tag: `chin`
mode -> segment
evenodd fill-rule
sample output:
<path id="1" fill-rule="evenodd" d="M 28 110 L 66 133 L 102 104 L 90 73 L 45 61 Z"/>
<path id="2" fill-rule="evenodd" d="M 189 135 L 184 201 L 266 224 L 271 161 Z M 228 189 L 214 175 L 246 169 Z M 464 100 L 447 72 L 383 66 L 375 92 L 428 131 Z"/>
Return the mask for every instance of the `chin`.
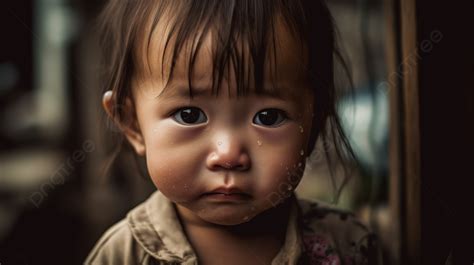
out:
<path id="1" fill-rule="evenodd" d="M 237 225 L 245 223 L 251 220 L 255 217 L 255 214 L 248 213 L 246 214 L 238 213 L 240 214 L 234 213 L 230 213 L 226 214 L 222 211 L 218 211 L 215 213 L 208 213 L 201 215 L 199 215 L 201 219 L 205 220 L 207 222 L 219 225 L 223 225 L 228 226 Z"/>

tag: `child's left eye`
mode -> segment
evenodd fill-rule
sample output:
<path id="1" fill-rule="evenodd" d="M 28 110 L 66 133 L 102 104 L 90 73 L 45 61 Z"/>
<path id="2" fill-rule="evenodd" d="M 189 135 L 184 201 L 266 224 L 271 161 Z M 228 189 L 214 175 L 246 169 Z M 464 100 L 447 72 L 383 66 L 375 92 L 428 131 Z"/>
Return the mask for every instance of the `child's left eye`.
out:
<path id="1" fill-rule="evenodd" d="M 261 125 L 271 127 L 276 127 L 282 123 L 287 119 L 287 116 L 285 112 L 281 110 L 272 108 L 270 109 L 265 109 L 258 112 L 255 116 L 253 120 L 254 124 Z"/>
<path id="2" fill-rule="evenodd" d="M 201 123 L 205 123 L 207 120 L 207 118 L 203 111 L 198 108 L 194 107 L 185 107 L 187 108 L 182 108 L 177 111 L 173 114 L 173 119 L 177 121 L 179 123 L 186 125 L 192 125 Z"/>

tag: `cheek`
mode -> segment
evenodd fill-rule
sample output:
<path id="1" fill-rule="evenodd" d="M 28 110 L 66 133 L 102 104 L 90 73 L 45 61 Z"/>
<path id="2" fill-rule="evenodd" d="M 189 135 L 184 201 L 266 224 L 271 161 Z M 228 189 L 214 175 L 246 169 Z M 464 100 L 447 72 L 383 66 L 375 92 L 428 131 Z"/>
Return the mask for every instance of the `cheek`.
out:
<path id="1" fill-rule="evenodd" d="M 194 194 L 196 177 L 194 173 L 198 172 L 201 164 L 198 146 L 192 145 L 187 136 L 176 132 L 172 127 L 162 126 L 153 130 L 153 133 L 146 135 L 146 158 L 148 171 L 151 178 L 156 187 L 167 197 L 176 202 L 188 200 Z"/>
<path id="2" fill-rule="evenodd" d="M 167 158 L 163 159 L 159 158 L 157 160 L 155 156 L 147 156 L 147 166 L 149 174 L 153 182 L 157 189 L 161 191 L 164 195 L 174 201 L 184 200 L 186 195 L 185 191 L 192 185 L 189 179 L 183 176 L 178 164 L 174 163 L 171 163 L 172 157 Z"/>
<path id="3" fill-rule="evenodd" d="M 299 182 L 303 174 L 304 170 L 304 158 L 300 156 L 281 156 L 279 157 L 274 157 L 273 161 L 266 164 L 267 166 L 261 169 L 262 173 L 262 179 L 261 177 L 258 185 L 261 189 L 261 193 L 267 196 L 271 194 L 276 192 L 283 195 L 291 192 L 295 189 Z"/>
<path id="4" fill-rule="evenodd" d="M 284 197 L 291 194 L 298 184 L 303 174 L 306 155 L 304 152 L 307 133 L 300 133 L 298 126 L 297 133 L 292 132 L 284 135 L 284 139 L 280 139 L 261 148 L 258 155 L 256 156 L 259 174 L 258 193 L 265 198 L 278 197 Z"/>

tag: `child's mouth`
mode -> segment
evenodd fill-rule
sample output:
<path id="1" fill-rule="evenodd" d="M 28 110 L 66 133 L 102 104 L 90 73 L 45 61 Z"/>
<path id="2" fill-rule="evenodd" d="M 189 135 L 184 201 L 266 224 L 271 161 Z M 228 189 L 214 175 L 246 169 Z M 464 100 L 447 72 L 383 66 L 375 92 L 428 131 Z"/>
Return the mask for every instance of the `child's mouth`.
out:
<path id="1" fill-rule="evenodd" d="M 220 188 L 210 191 L 212 192 L 207 192 L 202 195 L 203 197 L 204 198 L 216 201 L 246 201 L 250 199 L 251 199 L 251 195 L 241 191 L 240 189 L 234 188 Z"/>

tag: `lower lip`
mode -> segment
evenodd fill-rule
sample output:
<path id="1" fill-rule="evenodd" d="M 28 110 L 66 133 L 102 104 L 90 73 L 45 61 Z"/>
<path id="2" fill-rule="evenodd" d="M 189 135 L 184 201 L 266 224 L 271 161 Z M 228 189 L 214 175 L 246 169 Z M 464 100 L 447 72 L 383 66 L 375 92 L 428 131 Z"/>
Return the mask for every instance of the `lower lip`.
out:
<path id="1" fill-rule="evenodd" d="M 246 194 L 236 193 L 229 194 L 219 193 L 207 193 L 209 194 L 204 194 L 204 198 L 215 201 L 230 202 L 237 202 L 246 201 L 250 199 L 250 196 Z"/>

